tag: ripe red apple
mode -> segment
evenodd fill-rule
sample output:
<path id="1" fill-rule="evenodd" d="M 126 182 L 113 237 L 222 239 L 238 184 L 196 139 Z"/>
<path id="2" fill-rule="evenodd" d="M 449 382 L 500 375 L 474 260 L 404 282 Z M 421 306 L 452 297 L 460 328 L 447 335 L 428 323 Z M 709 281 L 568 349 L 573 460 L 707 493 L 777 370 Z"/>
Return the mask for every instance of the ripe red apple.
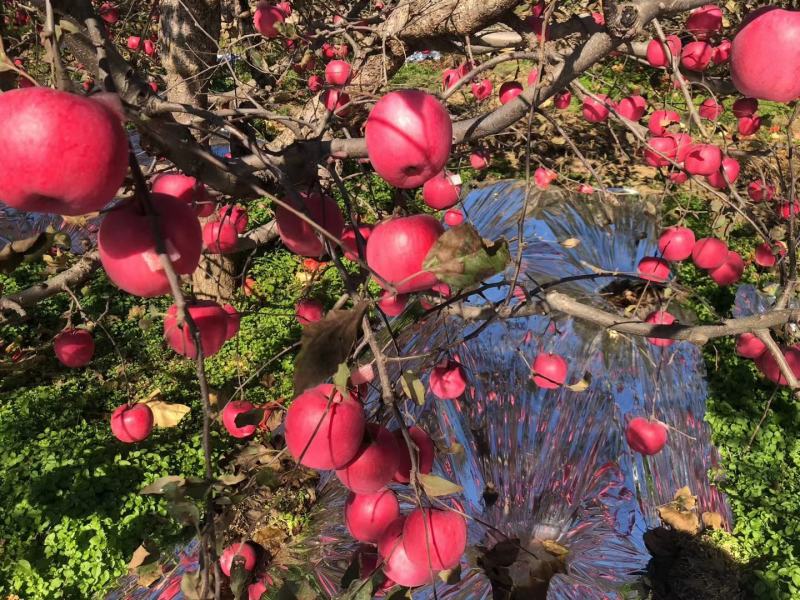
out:
<path id="1" fill-rule="evenodd" d="M 94 354 L 95 346 L 91 332 L 85 329 L 81 329 L 73 328 L 64 330 L 57 335 L 54 340 L 54 351 L 57 358 L 63 365 L 72 368 L 77 368 L 82 367 L 90 362 Z"/>
<path id="2" fill-rule="evenodd" d="M 129 36 L 127 40 L 127 48 L 131 50 L 135 51 L 139 49 L 141 45 L 141 36 Z"/>
<path id="3" fill-rule="evenodd" d="M 387 316 L 392 317 L 400 315 L 405 308 L 408 302 L 408 294 L 401 294 L 395 295 L 388 291 L 383 291 L 380 299 L 377 303 L 379 307 Z"/>
<path id="4" fill-rule="evenodd" d="M 372 494 L 384 488 L 391 480 L 398 467 L 400 450 L 397 445 L 395 438 L 386 428 L 375 424 L 367 424 L 365 438 L 355 457 L 344 466 L 336 471 L 336 476 L 347 489 L 359 494 Z"/>
<path id="5" fill-rule="evenodd" d="M 445 69 L 442 74 L 442 79 L 443 89 L 446 91 L 453 87 L 458 81 L 462 77 L 459 73 L 458 69 Z"/>
<path id="6" fill-rule="evenodd" d="M 434 218 L 428 215 L 414 215 L 407 217 L 396 217 L 385 220 L 375 227 L 368 242 L 366 256 L 369 267 L 382 278 L 393 285 L 398 293 L 403 294 L 425 290 L 437 283 L 436 276 L 423 270 L 422 264 L 428 253 L 443 232 L 441 224 Z"/>
<path id="7" fill-rule="evenodd" d="M 670 110 L 662 109 L 653 112 L 648 121 L 648 128 L 653 135 L 658 136 L 666 136 L 669 132 L 669 127 L 674 124 L 678 124 L 681 120 L 680 116 L 677 112 Z"/>
<path id="8" fill-rule="evenodd" d="M 464 222 L 464 217 L 463 213 L 459 210 L 455 209 L 451 209 L 445 212 L 444 221 L 448 226 L 452 227 L 456 227 Z"/>
<path id="9" fill-rule="evenodd" d="M 558 176 L 557 173 L 549 169 L 542 167 L 538 167 L 534 173 L 534 181 L 537 187 L 544 190 L 548 188 L 552 182 L 556 180 Z"/>
<path id="10" fill-rule="evenodd" d="M 359 256 L 358 246 L 355 231 L 353 227 L 349 226 L 344 229 L 341 238 L 344 248 L 344 254 L 347 259 L 354 261 L 358 260 Z M 373 227 L 372 225 L 360 225 L 358 228 L 360 234 L 364 241 L 365 246 L 367 241 L 372 233 Z"/>
<path id="11" fill-rule="evenodd" d="M 433 582 L 435 574 L 425 565 L 419 565 L 412 562 L 409 558 L 405 549 L 403 533 L 406 517 L 401 516 L 388 525 L 378 541 L 378 551 L 383 559 L 383 571 L 387 578 L 402 586 L 414 587 Z"/>
<path id="12" fill-rule="evenodd" d="M 789 203 L 791 202 L 782 201 L 777 208 L 777 212 L 779 217 L 784 220 L 789 220 L 794 217 L 800 214 L 800 202 L 796 201 Z"/>
<path id="13" fill-rule="evenodd" d="M 731 54 L 732 46 L 731 40 L 723 39 L 717 46 L 712 48 L 712 62 L 716 65 L 721 65 L 729 62 Z"/>
<path id="14" fill-rule="evenodd" d="M 724 107 L 713 98 L 706 98 L 700 106 L 698 111 L 701 117 L 715 122 L 724 112 Z"/>
<path id="15" fill-rule="evenodd" d="M 314 74 L 309 77 L 307 83 L 307 87 L 312 93 L 316 93 L 320 91 L 323 87 L 323 82 L 322 78 L 318 75 Z"/>
<path id="16" fill-rule="evenodd" d="M 617 112 L 622 116 L 632 121 L 639 121 L 645 113 L 647 106 L 646 100 L 641 95 L 634 95 L 621 99 L 617 106 Z"/>
<path id="17" fill-rule="evenodd" d="M 195 178 L 179 173 L 162 173 L 154 177 L 151 182 L 151 189 L 153 193 L 166 195 L 174 197 L 193 206 L 198 217 L 207 217 L 214 213 L 214 202 L 209 196 L 204 184 Z"/>
<path id="18" fill-rule="evenodd" d="M 365 135 L 368 157 L 376 172 L 391 185 L 402 188 L 415 188 L 443 170 L 449 156 L 452 142 L 452 124 L 447 111 L 434 96 L 419 90 L 400 90 L 386 94 L 375 105 L 370 113 L 365 126 Z"/>
<path id="19" fill-rule="evenodd" d="M 756 365 L 768 380 L 779 385 L 787 385 L 787 381 L 781 372 L 776 360 L 769 351 L 764 351 L 755 361 Z M 796 345 L 783 350 L 784 355 L 792 373 L 797 377 L 800 376 L 800 350 Z"/>
<path id="20" fill-rule="evenodd" d="M 238 244 L 238 232 L 234 223 L 227 219 L 223 221 L 208 221 L 203 227 L 203 243 L 208 252 L 216 254 L 221 254 L 230 253 L 236 251 Z"/>
<path id="21" fill-rule="evenodd" d="M 754 259 L 755 262 L 759 267 L 770 268 L 776 264 L 777 260 L 771 245 L 765 242 L 756 247 Z"/>
<path id="22" fill-rule="evenodd" d="M 119 406 L 113 411 L 110 422 L 112 434 L 118 439 L 125 443 L 132 443 L 142 441 L 148 437 L 152 430 L 154 419 L 151 408 L 146 404 L 138 403 L 133 405 L 125 404 Z"/>
<path id="23" fill-rule="evenodd" d="M 685 25 L 686 30 L 700 40 L 706 40 L 713 34 L 721 30 L 723 16 L 722 11 L 717 5 L 709 4 L 696 9 L 690 15 L 687 19 Z"/>
<path id="24" fill-rule="evenodd" d="M 710 65 L 713 54 L 712 46 L 704 41 L 693 41 L 685 45 L 681 52 L 681 65 L 688 70 L 697 72 L 701 72 L 707 69 Z"/>
<path id="25" fill-rule="evenodd" d="M 155 45 L 153 41 L 149 39 L 145 39 L 143 43 L 143 48 L 146 55 L 151 57 L 155 55 Z"/>
<path id="26" fill-rule="evenodd" d="M 699 268 L 709 270 L 715 269 L 722 265 L 726 260 L 728 255 L 728 249 L 726 244 L 721 240 L 714 238 L 702 238 L 696 242 L 692 252 L 692 258 L 695 265 Z"/>
<path id="27" fill-rule="evenodd" d="M 800 97 L 800 79 L 796 76 L 800 68 L 800 46 L 796 43 L 800 29 L 800 12 L 772 7 L 766 7 L 749 13 L 732 42 L 731 57 L 731 74 L 734 85 L 743 95 L 755 98 L 780 102 L 790 102 Z"/>
<path id="28" fill-rule="evenodd" d="M 482 170 L 488 167 L 490 158 L 489 152 L 480 149 L 471 153 L 469 158 L 471 167 L 477 170 Z"/>
<path id="29" fill-rule="evenodd" d="M 115 24 L 119 19 L 120 14 L 118 8 L 110 2 L 105 2 L 99 7 L 98 13 L 103 21 L 110 25 Z"/>
<path id="30" fill-rule="evenodd" d="M 730 157 L 725 157 L 722 161 L 720 170 L 708 176 L 707 179 L 708 183 L 717 189 L 723 190 L 728 188 L 728 183 L 726 182 L 726 178 L 732 184 L 737 180 L 740 172 L 740 166 L 737 160 Z"/>
<path id="31" fill-rule="evenodd" d="M 694 233 L 691 229 L 684 227 L 676 226 L 665 229 L 658 240 L 658 249 L 664 259 L 673 262 L 685 260 L 690 257 L 696 240 Z"/>
<path id="32" fill-rule="evenodd" d="M 117 114 L 105 102 L 43 87 L 10 90 L 0 95 L 0 197 L 5 204 L 22 211 L 53 213 L 65 215 L 80 215 L 99 210 L 113 199 L 127 172 L 128 152 L 127 137 Z"/>
<path id="33" fill-rule="evenodd" d="M 262 0 L 257 6 L 253 20 L 255 29 L 266 38 L 271 39 L 278 37 L 279 32 L 275 25 L 281 23 L 285 20 L 285 15 L 282 11 L 265 0 Z"/>
<path id="34" fill-rule="evenodd" d="M 287 17 L 291 15 L 293 11 L 291 3 L 287 1 L 283 1 L 276 4 L 276 8 L 282 12 Z"/>
<path id="35" fill-rule="evenodd" d="M 532 366 L 533 376 L 533 380 L 536 385 L 545 389 L 556 389 L 565 383 L 567 374 L 568 367 L 564 358 L 558 355 L 550 353 L 542 353 L 537 355 Z"/>
<path id="36" fill-rule="evenodd" d="M 682 171 L 670 173 L 669 178 L 672 182 L 678 185 L 685 183 L 688 179 L 688 175 Z"/>
<path id="37" fill-rule="evenodd" d="M 168 280 L 159 260 L 149 218 L 136 202 L 130 202 L 106 214 L 100 226 L 98 236 L 98 247 L 102 265 L 111 281 L 124 291 L 137 296 L 152 297 L 168 293 L 170 289 Z M 195 212 L 186 204 L 170 196 L 152 194 L 153 208 L 159 219 L 159 223 L 174 270 L 180 275 L 190 275 L 198 265 L 202 247 L 202 234 Z"/>
<path id="38" fill-rule="evenodd" d="M 649 64 L 654 67 L 659 68 L 668 66 L 671 62 L 672 58 L 664 50 L 664 46 L 659 39 L 652 39 L 649 43 L 646 50 L 646 57 Z M 682 48 L 682 41 L 675 35 L 666 36 L 666 46 L 672 56 L 679 56 Z"/>
<path id="39" fill-rule="evenodd" d="M 256 425 L 237 426 L 235 421 L 237 415 L 251 411 L 255 409 L 254 405 L 247 401 L 238 401 L 234 400 L 227 403 L 221 413 L 223 425 L 230 435 L 235 438 L 246 438 L 252 436 L 256 430 Z"/>
<path id="40" fill-rule="evenodd" d="M 740 356 L 754 360 L 761 356 L 766 350 L 766 345 L 752 333 L 747 332 L 742 334 L 737 337 L 736 346 L 736 353 Z"/>
<path id="41" fill-rule="evenodd" d="M 282 241 L 293 253 L 308 257 L 319 258 L 325 254 L 325 247 L 319 234 L 306 222 L 282 206 L 275 206 L 275 213 L 278 232 Z M 299 192 L 299 201 L 295 201 L 288 197 L 284 198 L 284 202 L 307 214 L 311 219 L 335 237 L 340 237 L 344 227 L 344 220 L 341 211 L 335 201 L 328 196 L 315 193 Z"/>
<path id="42" fill-rule="evenodd" d="M 226 332 L 226 341 L 236 336 L 240 329 L 241 314 L 231 305 L 227 303 L 223 305 L 223 309 L 227 314 L 228 316 Z"/>
<path id="43" fill-rule="evenodd" d="M 237 205 L 225 205 L 219 208 L 218 214 L 220 221 L 229 221 L 234 224 L 237 233 L 242 234 L 246 231 L 249 221 L 249 217 L 246 209 Z"/>
<path id="44" fill-rule="evenodd" d="M 609 105 L 614 105 L 605 94 L 595 94 L 597 99 L 587 96 L 584 98 L 582 108 L 582 115 L 588 122 L 595 123 L 605 121 L 609 115 Z"/>
<path id="45" fill-rule="evenodd" d="M 676 144 L 676 152 L 675 161 L 679 163 L 683 163 L 692 145 L 692 139 L 690 135 L 685 133 L 672 133 L 667 135 L 675 140 Z"/>
<path id="46" fill-rule="evenodd" d="M 435 447 L 431 438 L 424 430 L 417 426 L 409 427 L 409 434 L 417 448 L 417 464 L 419 473 L 425 474 L 429 474 L 432 470 L 435 454 Z M 412 465 L 408 447 L 401 430 L 397 429 L 394 433 L 395 439 L 399 449 L 399 465 L 393 477 L 394 481 L 400 483 L 410 483 L 410 473 Z"/>
<path id="47" fill-rule="evenodd" d="M 659 310 L 651 313 L 646 317 L 645 322 L 648 323 L 660 325 L 671 325 L 676 321 L 675 316 L 666 311 Z M 670 347 L 674 342 L 674 340 L 668 338 L 648 337 L 647 339 L 649 343 L 659 347 Z"/>
<path id="48" fill-rule="evenodd" d="M 655 167 L 671 165 L 671 161 L 676 160 L 677 154 L 677 143 L 674 137 L 670 136 L 653 136 L 648 139 L 644 154 L 645 160 L 648 165 Z"/>
<path id="49" fill-rule="evenodd" d="M 642 417 L 635 417 L 628 424 L 626 428 L 625 434 L 628 444 L 633 451 L 645 455 L 654 455 L 661 451 L 667 440 L 667 427 L 658 421 L 651 421 Z"/>
<path id="50" fill-rule="evenodd" d="M 330 85 L 343 86 L 349 82 L 352 70 L 350 64 L 341 60 L 333 60 L 326 65 L 325 74 L 325 79 Z"/>
<path id="51" fill-rule="evenodd" d="M 693 144 L 689 149 L 686 155 L 684 162 L 685 169 L 692 175 L 711 175 L 719 170 L 722 164 L 723 155 L 721 149 L 717 146 L 709 144 Z"/>
<path id="52" fill-rule="evenodd" d="M 472 93 L 476 101 L 480 102 L 484 100 L 490 96 L 493 89 L 493 85 L 491 80 L 487 79 L 483 79 L 478 83 L 472 83 L 471 86 Z"/>
<path id="53" fill-rule="evenodd" d="M 467 535 L 466 519 L 456 512 L 429 508 L 423 509 L 418 508 L 407 516 L 402 535 L 404 549 L 410 561 L 415 564 L 435 570 L 450 569 L 458 565 L 466 547 Z"/>
<path id="54" fill-rule="evenodd" d="M 226 576 L 230 576 L 233 563 L 234 557 L 239 556 L 244 559 L 244 567 L 245 571 L 252 571 L 255 566 L 257 556 L 255 547 L 248 542 L 240 541 L 232 544 L 223 550 L 219 560 L 221 570 Z"/>
<path id="55" fill-rule="evenodd" d="M 360 494 L 350 493 L 345 504 L 345 524 L 352 537 L 361 542 L 368 543 L 377 543 L 390 524 L 400 517 L 399 503 L 395 495 L 391 490 L 386 489 L 370 494 Z"/>
<path id="56" fill-rule="evenodd" d="M 523 90 L 523 86 L 517 81 L 508 81 L 501 84 L 499 91 L 499 99 L 501 104 L 506 104 L 521 94 Z"/>
<path id="57" fill-rule="evenodd" d="M 265 581 L 260 580 L 248 585 L 248 596 L 247 600 L 260 600 L 266 593 L 268 589 Z M 283 4 L 289 4 L 287 3 L 280 3 Z"/>
<path id="58" fill-rule="evenodd" d="M 668 281 L 671 274 L 670 268 L 668 262 L 662 258 L 656 257 L 644 257 L 639 262 L 637 268 L 638 275 L 643 279 L 654 282 L 661 283 Z"/>
<path id="59" fill-rule="evenodd" d="M 732 113 L 738 118 L 747 117 L 751 117 L 758 111 L 758 100 L 755 98 L 742 97 L 737 99 L 732 106 Z"/>
<path id="60" fill-rule="evenodd" d="M 558 93 L 554 98 L 554 104 L 557 109 L 562 110 L 569 108 L 571 101 L 572 96 L 570 91 L 564 91 Z"/>
<path id="61" fill-rule="evenodd" d="M 212 356 L 217 353 L 227 339 L 229 315 L 220 305 L 213 301 L 207 300 L 200 300 L 186 307 L 200 334 L 201 342 L 204 357 Z M 177 308 L 174 303 L 168 310 L 164 320 L 164 337 L 170 347 L 177 353 L 192 359 L 197 358 L 197 349 L 192 335 L 186 323 L 178 325 Z"/>
<path id="62" fill-rule="evenodd" d="M 452 175 L 444 171 L 425 182 L 423 186 L 423 199 L 426 205 L 434 209 L 439 210 L 447 209 L 455 205 L 459 200 L 461 189 L 460 185 L 456 185 L 451 181 Z"/>
<path id="63" fill-rule="evenodd" d="M 743 117 L 738 120 L 737 130 L 740 136 L 746 137 L 751 136 L 758 132 L 761 126 L 761 117 L 757 115 L 750 117 Z"/>
<path id="64" fill-rule="evenodd" d="M 307 325 L 321 320 L 324 313 L 324 306 L 319 300 L 313 299 L 300 299 L 295 306 L 295 315 L 298 322 L 302 325 Z"/>
<path id="65" fill-rule="evenodd" d="M 466 376 L 462 366 L 454 360 L 446 359 L 433 369 L 429 377 L 429 386 L 432 393 L 440 399 L 455 399 L 462 395 L 466 387 Z"/>
<path id="66" fill-rule="evenodd" d="M 744 270 L 744 262 L 740 255 L 734 251 L 729 251 L 723 264 L 715 269 L 709 271 L 709 275 L 719 286 L 727 286 L 737 282 L 741 277 Z"/>
<path id="67" fill-rule="evenodd" d="M 304 392 L 294 399 L 287 412 L 285 420 L 285 434 L 287 447 L 294 458 L 307 467 L 322 470 L 342 468 L 354 458 L 360 449 L 366 428 L 363 406 L 350 394 L 343 396 L 330 384 L 321 384 Z"/>
<path id="68" fill-rule="evenodd" d="M 337 89 L 328 89 L 323 92 L 320 97 L 320 101 L 327 110 L 332 112 L 337 116 L 343 118 L 348 116 L 350 112 L 350 108 L 348 105 L 350 101 L 350 96 L 344 91 Z"/>

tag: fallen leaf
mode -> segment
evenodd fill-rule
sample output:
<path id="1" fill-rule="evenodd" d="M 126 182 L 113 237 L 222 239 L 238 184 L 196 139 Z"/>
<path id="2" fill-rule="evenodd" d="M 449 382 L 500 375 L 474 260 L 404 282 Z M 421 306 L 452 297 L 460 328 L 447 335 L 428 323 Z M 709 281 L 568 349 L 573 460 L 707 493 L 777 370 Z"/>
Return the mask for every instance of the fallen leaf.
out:
<path id="1" fill-rule="evenodd" d="M 707 512 L 702 513 L 701 519 L 704 526 L 710 529 L 719 530 L 723 528 L 723 518 L 721 514 L 717 512 Z"/>
<path id="2" fill-rule="evenodd" d="M 444 478 L 434 475 L 418 473 L 416 477 L 428 496 L 435 497 L 445 496 L 459 493 L 463 491 L 462 487 Z"/>
<path id="3" fill-rule="evenodd" d="M 569 238 L 561 242 L 562 247 L 569 249 L 577 247 L 581 242 L 579 239 L 575 238 Z"/>
<path id="4" fill-rule="evenodd" d="M 187 405 L 169 403 L 159 400 L 153 401 L 145 401 L 153 412 L 154 424 L 156 427 L 165 428 L 175 427 L 191 410 Z"/>
<path id="5" fill-rule="evenodd" d="M 592 378 L 590 373 L 586 372 L 581 380 L 573 384 L 567 385 L 566 386 L 568 389 L 574 392 L 582 392 L 588 389 L 591 383 Z"/>
<path id="6" fill-rule="evenodd" d="M 139 493 L 143 495 L 158 494 L 163 494 L 166 487 L 171 485 L 174 486 L 179 486 L 185 484 L 185 478 L 178 476 L 165 476 L 157 479 L 150 484 L 142 488 Z"/>

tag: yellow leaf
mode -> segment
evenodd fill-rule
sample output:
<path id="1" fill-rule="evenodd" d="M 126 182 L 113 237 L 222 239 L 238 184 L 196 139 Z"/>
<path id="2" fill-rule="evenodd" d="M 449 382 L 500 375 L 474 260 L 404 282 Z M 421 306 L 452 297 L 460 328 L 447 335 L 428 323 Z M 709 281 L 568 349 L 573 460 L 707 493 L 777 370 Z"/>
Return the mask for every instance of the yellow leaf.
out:
<path id="1" fill-rule="evenodd" d="M 558 557 L 567 555 L 570 552 L 567 548 L 558 543 L 553 540 L 542 540 L 542 545 L 547 552 L 553 555 Z"/>
<path id="2" fill-rule="evenodd" d="M 588 389 L 588 388 L 591 383 L 591 374 L 587 372 L 581 380 L 573 384 L 565 386 L 570 390 L 574 392 L 582 392 Z"/>
<path id="3" fill-rule="evenodd" d="M 128 566 L 129 569 L 135 569 L 144 563 L 148 556 L 150 556 L 150 552 L 146 549 L 144 545 L 140 545 L 134 552 L 131 560 Z"/>
<path id="4" fill-rule="evenodd" d="M 427 495 L 433 497 L 445 496 L 460 493 L 464 488 L 446 479 L 433 475 L 423 474 L 419 473 L 417 478 Z"/>
<path id="5" fill-rule="evenodd" d="M 167 428 L 176 426 L 181 421 L 184 416 L 190 412 L 190 408 L 184 405 L 168 403 L 160 400 L 147 402 L 153 413 L 155 427 Z"/>
<path id="6" fill-rule="evenodd" d="M 703 523 L 705 527 L 712 529 L 719 530 L 723 528 L 723 519 L 721 514 L 717 512 L 704 512 L 701 517 Z"/>
<path id="7" fill-rule="evenodd" d="M 562 247 L 569 249 L 577 247 L 581 242 L 579 239 L 575 238 L 569 238 L 561 242 Z"/>

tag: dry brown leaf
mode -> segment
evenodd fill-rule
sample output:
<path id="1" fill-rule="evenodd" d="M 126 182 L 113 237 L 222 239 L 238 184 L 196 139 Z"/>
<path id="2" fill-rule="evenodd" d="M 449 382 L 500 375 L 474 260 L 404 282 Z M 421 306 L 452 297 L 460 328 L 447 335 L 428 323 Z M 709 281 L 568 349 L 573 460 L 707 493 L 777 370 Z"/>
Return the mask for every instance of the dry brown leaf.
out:
<path id="1" fill-rule="evenodd" d="M 723 518 L 721 514 L 717 512 L 707 512 L 709 511 L 703 513 L 701 518 L 704 526 L 711 529 L 718 530 L 723 529 Z"/>
<path id="2" fill-rule="evenodd" d="M 663 523 L 676 530 L 692 534 L 697 534 L 700 530 L 700 522 L 695 512 L 679 510 L 672 504 L 657 508 L 659 516 Z"/>

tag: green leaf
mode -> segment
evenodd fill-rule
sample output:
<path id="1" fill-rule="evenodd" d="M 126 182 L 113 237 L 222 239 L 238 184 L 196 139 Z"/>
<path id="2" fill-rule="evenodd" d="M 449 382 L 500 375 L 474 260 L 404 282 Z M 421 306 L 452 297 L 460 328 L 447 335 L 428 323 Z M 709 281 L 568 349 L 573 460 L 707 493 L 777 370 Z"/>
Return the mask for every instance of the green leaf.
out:
<path id="1" fill-rule="evenodd" d="M 460 564 L 453 568 L 441 571 L 437 574 L 440 580 L 445 583 L 449 585 L 453 585 L 457 583 L 461 580 L 461 566 Z"/>
<path id="2" fill-rule="evenodd" d="M 494 242 L 489 242 L 481 238 L 477 230 L 470 223 L 463 223 L 442 234 L 427 255 L 423 263 L 423 268 L 436 275 L 438 279 L 457 289 L 465 289 L 505 269 L 511 259 L 508 243 L 504 239 Z"/>
<path id="3" fill-rule="evenodd" d="M 345 395 L 347 391 L 347 385 L 350 375 L 350 370 L 345 362 L 340 363 L 336 372 L 333 378 L 333 382 L 340 394 Z"/>
<path id="4" fill-rule="evenodd" d="M 451 495 L 459 493 L 463 491 L 462 487 L 450 481 L 434 475 L 418 473 L 416 478 L 422 486 L 428 496 L 437 497 Z"/>
<path id="5" fill-rule="evenodd" d="M 339 365 L 347 360 L 357 336 L 360 331 L 362 319 L 368 307 L 368 303 L 363 301 L 352 309 L 346 310 L 330 310 L 321 321 L 306 325 L 302 333 L 301 348 L 295 361 L 294 386 L 296 395 L 323 382 L 337 372 Z"/>
<path id="6" fill-rule="evenodd" d="M 407 397 L 413 400 L 420 406 L 424 405 L 425 399 L 425 390 L 424 386 L 416 374 L 411 371 L 405 371 L 401 376 L 400 382 L 403 390 Z"/>

